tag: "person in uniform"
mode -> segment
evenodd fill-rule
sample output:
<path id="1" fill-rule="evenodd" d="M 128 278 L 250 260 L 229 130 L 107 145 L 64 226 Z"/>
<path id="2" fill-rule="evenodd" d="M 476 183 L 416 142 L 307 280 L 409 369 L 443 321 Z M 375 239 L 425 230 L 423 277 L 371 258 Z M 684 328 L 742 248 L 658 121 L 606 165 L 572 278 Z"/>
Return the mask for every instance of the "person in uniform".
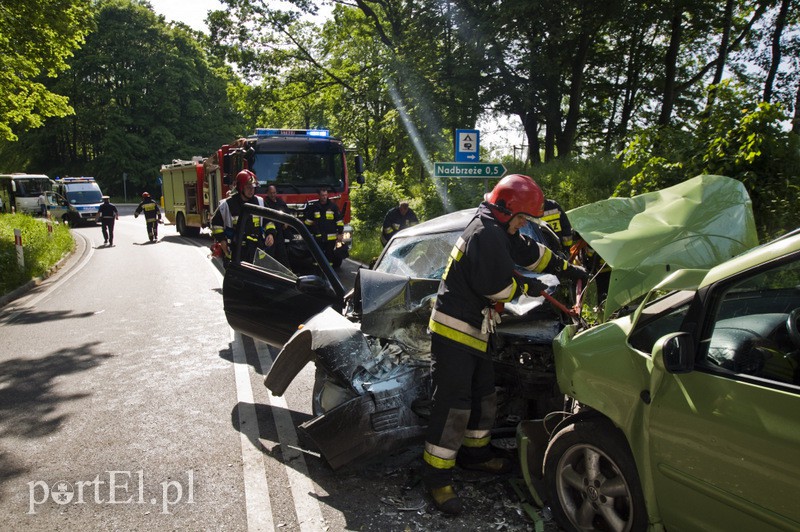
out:
<path id="1" fill-rule="evenodd" d="M 146 191 L 142 193 L 142 200 L 133 213 L 136 219 L 143 211 L 144 213 L 148 237 L 150 242 L 156 242 L 158 237 L 158 225 L 161 221 L 161 213 L 157 203 L 152 199 L 149 193 Z"/>
<path id="2" fill-rule="evenodd" d="M 314 236 L 329 262 L 333 265 L 336 261 L 334 255 L 337 243 L 342 242 L 343 238 L 344 223 L 338 207 L 328 199 L 328 189 L 323 187 L 318 190 L 318 201 L 307 206 L 304 212 L 304 222 Z"/>
<path id="3" fill-rule="evenodd" d="M 423 479 L 437 507 L 445 513 L 456 515 L 463 511 L 463 503 L 452 488 L 452 470 L 457 463 L 463 468 L 498 474 L 511 471 L 509 459 L 495 457 L 490 449 L 490 430 L 494 424 L 497 405 L 493 364 L 488 349 L 491 335 L 497 322 L 496 303 L 508 302 L 521 293 L 540 294 L 545 285 L 537 281 L 522 282 L 513 273 L 518 264 L 533 272 L 546 272 L 569 278 L 586 278 L 586 271 L 560 258 L 550 249 L 519 234 L 519 230 L 532 217 L 542 217 L 544 197 L 538 185 L 528 176 L 515 174 L 503 178 L 485 198 L 475 215 L 455 244 L 440 283 L 435 304 L 429 323 L 431 335 L 433 402 L 423 455 Z"/>
<path id="4" fill-rule="evenodd" d="M 408 200 L 401 200 L 398 206 L 390 209 L 385 216 L 383 223 L 382 231 L 380 239 L 383 246 L 386 246 L 390 238 L 398 231 L 419 223 L 418 218 L 414 212 L 409 206 Z"/>
<path id="5" fill-rule="evenodd" d="M 101 221 L 102 232 L 104 239 L 104 244 L 108 244 L 109 246 L 113 246 L 115 220 L 118 220 L 118 211 L 115 205 L 111 203 L 109 196 L 102 196 L 103 203 L 99 206 L 95 221 Z"/>
<path id="6" fill-rule="evenodd" d="M 573 230 L 566 213 L 560 205 L 555 200 L 547 198 L 544 202 L 544 211 L 541 219 L 548 224 L 553 231 L 559 238 L 561 242 L 563 250 L 569 255 L 571 246 L 573 245 Z"/>
<path id="7" fill-rule="evenodd" d="M 257 182 L 255 174 L 248 170 L 242 170 L 235 176 L 236 192 L 226 199 L 222 201 L 214 214 L 211 222 L 212 236 L 222 249 L 223 255 L 223 262 L 226 267 L 230 261 L 236 242 L 236 229 L 244 204 L 248 203 L 264 207 L 264 202 L 262 198 L 255 195 L 255 189 Z M 246 218 L 243 239 L 239 244 L 241 248 L 241 262 L 253 262 L 259 244 L 263 244 L 267 248 L 274 244 L 275 234 L 275 225 L 271 222 L 267 222 L 259 216 L 256 215 Z"/>
<path id="8" fill-rule="evenodd" d="M 275 224 L 276 231 L 274 241 L 274 245 L 267 249 L 268 253 L 289 269 L 290 266 L 285 243 L 285 234 L 287 227 L 283 224 Z M 284 200 L 278 197 L 275 185 L 268 185 L 267 190 L 266 197 L 264 201 L 266 207 L 289 214 L 294 214 Z"/>

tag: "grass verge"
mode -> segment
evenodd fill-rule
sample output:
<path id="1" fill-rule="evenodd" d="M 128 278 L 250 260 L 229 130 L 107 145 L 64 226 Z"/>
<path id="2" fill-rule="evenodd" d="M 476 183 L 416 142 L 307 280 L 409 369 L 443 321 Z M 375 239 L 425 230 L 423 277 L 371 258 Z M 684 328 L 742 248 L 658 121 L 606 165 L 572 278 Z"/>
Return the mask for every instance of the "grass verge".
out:
<path id="1" fill-rule="evenodd" d="M 47 224 L 41 219 L 37 219 L 25 214 L 0 214 L 0 295 L 5 294 L 23 285 L 33 278 L 43 275 L 73 248 L 74 240 L 67 227 L 63 224 L 53 223 L 53 232 L 52 237 L 48 236 Z M 24 261 L 24 268 L 19 268 L 14 237 L 14 229 L 21 229 Z"/>

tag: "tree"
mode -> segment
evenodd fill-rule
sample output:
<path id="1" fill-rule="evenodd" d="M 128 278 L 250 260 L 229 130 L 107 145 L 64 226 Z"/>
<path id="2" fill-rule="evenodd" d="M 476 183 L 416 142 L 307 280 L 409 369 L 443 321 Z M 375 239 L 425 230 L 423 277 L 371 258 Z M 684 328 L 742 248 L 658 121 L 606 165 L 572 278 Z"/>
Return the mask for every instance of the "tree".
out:
<path id="1" fill-rule="evenodd" d="M 0 139 L 17 140 L 17 133 L 26 129 L 40 127 L 47 117 L 63 117 L 72 112 L 66 97 L 50 91 L 41 80 L 41 76 L 54 77 L 67 69 L 67 61 L 91 28 L 90 6 L 87 2 L 76 0 L 4 0 L 0 6 L 0 73 L 0 135 Z"/>
<path id="2" fill-rule="evenodd" d="M 123 173 L 127 174 L 129 192 L 155 186 L 160 166 L 175 159 L 187 159 L 197 155 L 208 155 L 220 145 L 241 135 L 241 124 L 227 98 L 228 85 L 234 83 L 233 77 L 224 67 L 211 65 L 201 46 L 200 35 L 181 25 L 169 27 L 143 3 L 129 0 L 107 0 L 98 5 L 94 21 L 95 29 L 70 61 L 71 70 L 53 83 L 53 89 L 69 96 L 75 111 L 74 116 L 49 120 L 47 128 L 26 135 L 26 144 L 38 147 L 31 157 L 31 166 L 54 175 L 95 175 L 104 189 L 111 193 L 122 193 Z"/>

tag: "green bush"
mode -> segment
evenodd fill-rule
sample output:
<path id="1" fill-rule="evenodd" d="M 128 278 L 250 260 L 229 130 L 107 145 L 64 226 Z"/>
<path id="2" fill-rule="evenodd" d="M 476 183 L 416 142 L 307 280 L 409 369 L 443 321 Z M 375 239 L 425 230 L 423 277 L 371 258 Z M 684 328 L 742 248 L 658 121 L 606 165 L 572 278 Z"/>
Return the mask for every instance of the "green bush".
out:
<path id="1" fill-rule="evenodd" d="M 0 294 L 5 294 L 24 284 L 33 278 L 43 275 L 67 253 L 72 250 L 75 243 L 66 225 L 53 223 L 53 238 L 48 236 L 47 225 L 43 220 L 20 214 L 0 214 Z M 21 229 L 25 269 L 19 268 L 14 237 L 14 229 Z"/>

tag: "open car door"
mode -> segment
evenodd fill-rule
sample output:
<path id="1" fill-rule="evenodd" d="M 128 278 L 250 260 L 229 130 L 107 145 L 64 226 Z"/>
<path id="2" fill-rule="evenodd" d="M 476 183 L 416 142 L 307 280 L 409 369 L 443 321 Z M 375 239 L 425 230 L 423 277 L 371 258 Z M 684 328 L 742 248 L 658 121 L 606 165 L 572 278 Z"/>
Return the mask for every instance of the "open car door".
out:
<path id="1" fill-rule="evenodd" d="M 233 257 L 225 273 L 223 285 L 223 298 L 226 317 L 231 327 L 242 333 L 277 347 L 282 347 L 302 323 L 329 306 L 340 312 L 344 303 L 344 288 L 316 242 L 304 224 L 296 218 L 285 213 L 256 205 L 245 204 L 237 226 L 237 241 L 241 241 L 244 231 L 244 220 L 249 216 L 259 216 L 276 224 L 288 225 L 302 236 L 316 264 L 313 274 L 303 275 L 294 272 L 276 260 L 264 250 L 259 249 L 252 262 L 243 262 L 239 248 L 233 250 Z"/>

